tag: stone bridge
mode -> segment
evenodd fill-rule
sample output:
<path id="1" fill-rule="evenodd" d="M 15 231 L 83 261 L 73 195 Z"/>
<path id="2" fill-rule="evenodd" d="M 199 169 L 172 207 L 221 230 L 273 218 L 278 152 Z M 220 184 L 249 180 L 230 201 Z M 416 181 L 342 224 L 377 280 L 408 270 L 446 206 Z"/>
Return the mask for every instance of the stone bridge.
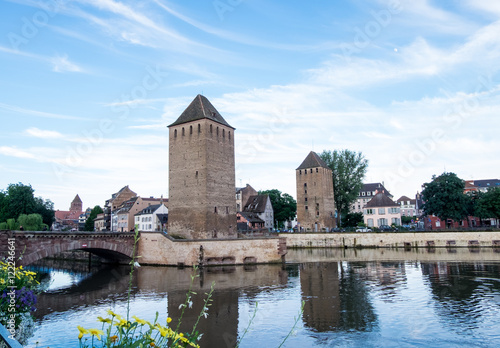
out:
<path id="1" fill-rule="evenodd" d="M 59 253 L 64 251 L 75 250 L 82 250 L 112 261 L 123 261 L 130 260 L 133 252 L 134 238 L 134 233 L 98 232 L 61 232 L 45 231 L 41 232 L 23 231 L 8 231 L 2 230 L 0 233 L 0 258 L 6 258 L 9 254 L 9 250 L 14 250 L 16 259 L 16 266 L 23 265 L 28 265 L 36 261 Z"/>

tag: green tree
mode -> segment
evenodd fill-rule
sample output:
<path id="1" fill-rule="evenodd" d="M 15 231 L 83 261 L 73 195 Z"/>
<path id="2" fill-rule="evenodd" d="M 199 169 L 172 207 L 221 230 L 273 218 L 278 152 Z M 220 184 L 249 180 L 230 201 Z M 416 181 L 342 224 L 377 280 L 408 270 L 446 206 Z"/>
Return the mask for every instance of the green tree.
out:
<path id="1" fill-rule="evenodd" d="M 94 219 L 98 216 L 96 215 L 101 214 L 103 213 L 103 209 L 98 205 L 96 205 L 91 211 L 91 212 L 85 223 L 84 230 L 85 231 L 93 231 L 94 229 Z"/>
<path id="2" fill-rule="evenodd" d="M 274 212 L 274 218 L 277 223 L 276 228 L 280 228 L 284 227 L 284 222 L 295 219 L 297 208 L 297 204 L 294 198 L 290 195 L 286 193 L 282 193 L 276 189 L 271 190 L 259 191 L 259 194 L 266 194 L 269 196 Z"/>
<path id="3" fill-rule="evenodd" d="M 342 227 L 355 227 L 357 226 L 364 221 L 363 214 L 359 212 L 355 213 L 349 213 L 345 216 L 343 221 L 342 222 Z"/>
<path id="4" fill-rule="evenodd" d="M 39 214 L 34 213 L 29 215 L 25 214 L 21 214 L 18 218 L 18 224 L 19 228 L 22 226 L 24 230 L 29 231 L 41 231 L 43 223 L 42 216 Z"/>
<path id="5" fill-rule="evenodd" d="M 464 192 L 465 182 L 454 174 L 446 172 L 437 177 L 434 174 L 431 182 L 423 185 L 422 197 L 424 202 L 423 210 L 426 215 L 431 215 L 433 214 L 444 221 L 451 219 L 455 221 L 459 221 L 467 217 L 467 212 L 468 198 Z"/>
<path id="6" fill-rule="evenodd" d="M 53 203 L 49 200 L 44 200 L 40 197 L 34 197 L 34 189 L 29 185 L 25 185 L 21 183 L 16 184 L 10 184 L 5 191 L 0 194 L 0 221 L 5 221 L 8 219 L 12 218 L 17 220 L 20 215 L 23 214 L 29 215 L 30 214 L 36 213 L 41 215 L 44 223 L 50 226 L 54 219 L 54 210 Z"/>
<path id="7" fill-rule="evenodd" d="M 341 226 L 342 218 L 346 217 L 353 202 L 355 202 L 363 185 L 363 181 L 368 167 L 368 160 L 363 156 L 361 152 L 356 152 L 345 149 L 340 151 L 336 150 L 332 151 L 325 150 L 319 155 L 332 171 L 333 179 L 333 186 L 334 196 L 337 212 L 337 225 Z"/>
<path id="8" fill-rule="evenodd" d="M 500 188 L 493 188 L 495 189 L 490 189 L 486 192 L 478 192 L 474 211 L 475 215 L 481 219 L 491 218 L 500 219 Z M 498 226 L 498 220 L 497 223 Z"/>

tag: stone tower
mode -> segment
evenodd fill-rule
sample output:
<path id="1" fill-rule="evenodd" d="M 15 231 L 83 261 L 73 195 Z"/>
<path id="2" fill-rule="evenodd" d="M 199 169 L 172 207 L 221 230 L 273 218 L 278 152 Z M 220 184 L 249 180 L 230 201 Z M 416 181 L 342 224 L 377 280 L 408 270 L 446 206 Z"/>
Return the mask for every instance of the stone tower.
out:
<path id="1" fill-rule="evenodd" d="M 304 231 L 318 232 L 327 231 L 336 226 L 335 217 L 335 208 L 333 188 L 332 170 L 327 165 L 315 152 L 311 151 L 302 163 L 296 170 L 297 200 L 297 219 L 300 226 Z"/>
<path id="2" fill-rule="evenodd" d="M 70 210 L 72 212 L 82 212 L 83 206 L 83 204 L 78 194 L 77 194 L 72 202 L 71 201 Z"/>
<path id="3" fill-rule="evenodd" d="M 236 238 L 235 170 L 234 149 L 234 128 L 228 124 L 206 97 L 198 95 L 184 111 L 175 122 L 169 125 L 169 205 L 168 231 L 170 235 L 177 235 L 189 239 L 226 238 Z"/>

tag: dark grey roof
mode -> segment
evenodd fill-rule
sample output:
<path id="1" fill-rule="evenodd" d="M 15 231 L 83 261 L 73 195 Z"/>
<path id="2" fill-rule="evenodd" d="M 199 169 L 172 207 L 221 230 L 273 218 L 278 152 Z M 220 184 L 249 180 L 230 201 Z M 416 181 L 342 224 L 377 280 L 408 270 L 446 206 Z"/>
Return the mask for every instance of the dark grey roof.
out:
<path id="1" fill-rule="evenodd" d="M 473 180 L 473 184 L 474 186 L 483 188 L 496 187 L 500 186 L 500 180 L 498 179 L 485 179 L 483 180 Z"/>
<path id="2" fill-rule="evenodd" d="M 302 163 L 297 169 L 297 170 L 301 169 L 312 168 L 320 167 L 329 168 L 328 166 L 315 152 L 311 151 Z"/>
<path id="3" fill-rule="evenodd" d="M 363 196 L 362 193 L 363 192 L 372 192 L 376 191 L 384 193 L 390 197 L 390 198 L 394 197 L 390 193 L 384 186 L 382 183 L 366 183 L 368 184 L 363 184 L 363 187 L 362 187 L 358 196 L 359 197 Z"/>
<path id="4" fill-rule="evenodd" d="M 253 223 L 265 223 L 256 213 L 250 212 L 239 212 L 248 222 Z"/>
<path id="5" fill-rule="evenodd" d="M 254 195 L 249 197 L 243 209 L 243 213 L 244 212 L 263 213 L 265 210 L 268 198 L 268 195 Z"/>
<path id="6" fill-rule="evenodd" d="M 412 203 L 410 204 L 415 204 L 416 200 L 417 199 L 412 199 L 406 196 L 401 196 L 397 201 L 397 203 L 399 203 L 403 202 L 405 204 L 404 202 L 410 201 Z"/>
<path id="7" fill-rule="evenodd" d="M 204 119 L 209 119 L 216 122 L 234 129 L 234 127 L 230 126 L 215 108 L 206 97 L 199 94 L 195 98 L 190 104 L 183 112 L 176 121 L 168 126 L 169 127 L 176 125 L 187 123 L 193 121 Z"/>
<path id="8" fill-rule="evenodd" d="M 399 206 L 399 205 L 390 199 L 386 194 L 383 193 L 379 193 L 373 197 L 365 206 L 367 208 L 380 207 L 384 207 Z"/>
<path id="9" fill-rule="evenodd" d="M 141 211 L 138 213 L 134 215 L 138 216 L 136 215 L 150 214 L 155 212 L 161 205 L 162 204 L 154 204 L 156 205 L 151 205 L 145 208 Z"/>

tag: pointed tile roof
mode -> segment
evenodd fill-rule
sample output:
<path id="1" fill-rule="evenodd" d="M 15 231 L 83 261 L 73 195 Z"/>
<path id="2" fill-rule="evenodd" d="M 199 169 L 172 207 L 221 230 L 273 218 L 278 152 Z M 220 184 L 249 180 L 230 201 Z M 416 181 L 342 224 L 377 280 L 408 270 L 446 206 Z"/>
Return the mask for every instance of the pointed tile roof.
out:
<path id="1" fill-rule="evenodd" d="M 190 104 L 183 112 L 176 121 L 168 126 L 169 127 L 193 121 L 204 119 L 209 119 L 216 122 L 234 129 L 234 127 L 230 126 L 215 108 L 205 96 L 198 94 Z"/>
<path id="2" fill-rule="evenodd" d="M 80 203 L 82 203 L 82 201 L 79 196 L 78 193 L 73 200 L 72 202 L 75 203 L 75 202 Z"/>
<path id="3" fill-rule="evenodd" d="M 302 163 L 296 170 L 310 168 L 322 167 L 330 169 L 329 168 L 328 166 L 315 152 L 311 151 Z"/>
<path id="4" fill-rule="evenodd" d="M 385 207 L 399 206 L 399 205 L 390 199 L 386 194 L 382 193 L 377 193 L 365 206 L 366 208 Z"/>

